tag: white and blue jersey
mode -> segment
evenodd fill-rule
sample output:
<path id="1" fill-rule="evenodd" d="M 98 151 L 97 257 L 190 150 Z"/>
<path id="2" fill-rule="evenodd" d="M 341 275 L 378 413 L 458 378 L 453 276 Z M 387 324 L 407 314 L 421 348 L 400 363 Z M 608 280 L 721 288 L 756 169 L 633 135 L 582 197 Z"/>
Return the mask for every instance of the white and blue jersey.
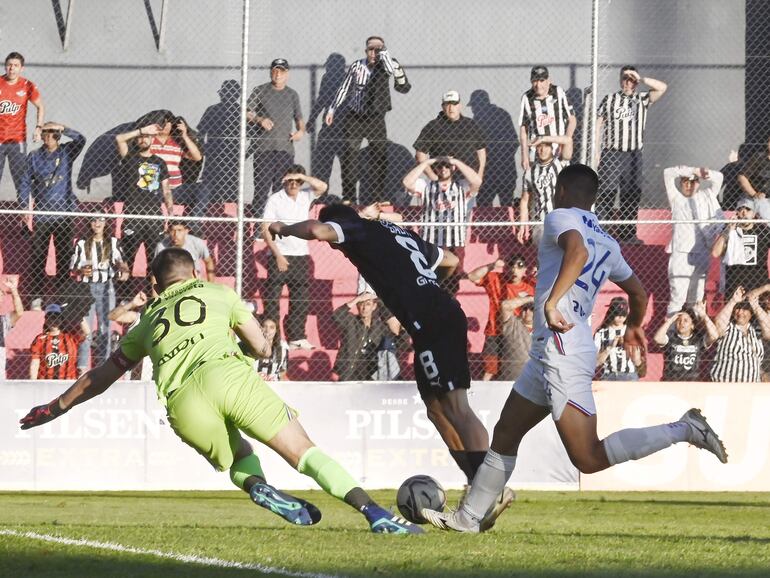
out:
<path id="1" fill-rule="evenodd" d="M 534 358 L 541 358 L 549 342 L 553 340 L 556 350 L 563 355 L 596 352 L 591 327 L 591 317 L 597 296 L 602 286 L 608 279 L 612 281 L 624 281 L 634 273 L 623 257 L 618 243 L 598 225 L 598 219 L 594 213 L 576 208 L 554 210 L 545 217 L 543 234 L 538 253 L 539 268 L 535 296 L 535 314 L 531 354 Z M 559 301 L 557 307 L 567 322 L 574 324 L 573 328 L 562 334 L 554 332 L 547 327 L 544 312 L 544 305 L 550 294 L 562 264 L 564 252 L 558 245 L 560 235 L 571 230 L 577 230 L 583 238 L 589 256 L 577 281 Z"/>

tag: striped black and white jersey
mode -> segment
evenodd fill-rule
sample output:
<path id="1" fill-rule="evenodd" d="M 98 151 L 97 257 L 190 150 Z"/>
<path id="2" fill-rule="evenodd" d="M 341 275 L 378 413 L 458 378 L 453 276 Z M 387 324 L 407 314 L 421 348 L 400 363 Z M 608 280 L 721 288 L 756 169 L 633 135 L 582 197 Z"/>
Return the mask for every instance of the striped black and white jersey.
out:
<path id="1" fill-rule="evenodd" d="M 615 346 L 610 348 L 609 354 L 606 359 L 603 366 L 603 375 L 612 374 L 630 374 L 636 371 L 635 365 L 629 360 L 623 346 Z M 626 324 L 619 327 L 607 327 L 599 329 L 594 336 L 594 342 L 598 352 L 606 347 L 611 346 L 615 339 L 624 335 L 626 330 Z"/>
<path id="2" fill-rule="evenodd" d="M 647 117 L 648 109 L 651 103 L 649 92 L 634 93 L 630 95 L 626 95 L 621 91 L 605 96 L 600 105 L 597 114 L 604 120 L 604 148 L 622 151 L 634 151 L 643 149 L 643 138 Z"/>
<path id="3" fill-rule="evenodd" d="M 760 369 L 764 354 L 764 346 L 761 337 L 756 329 L 751 324 L 745 334 L 735 323 L 731 322 L 728 326 L 725 334 L 717 342 L 717 348 L 715 358 L 711 370 L 711 379 L 715 382 L 760 382 Z"/>
<path id="4" fill-rule="evenodd" d="M 116 272 L 115 266 L 122 261 L 122 256 L 119 248 L 117 239 L 114 237 L 108 237 L 103 241 L 92 241 L 90 247 L 86 247 L 86 239 L 81 239 L 77 241 L 70 265 L 70 270 L 75 269 L 79 270 L 87 266 L 91 266 L 93 274 L 89 277 L 83 277 L 82 282 L 87 283 L 106 282 L 114 277 Z M 110 242 L 110 250 L 109 259 L 105 259 L 105 242 Z"/>
<path id="5" fill-rule="evenodd" d="M 562 136 L 566 134 L 569 117 L 574 114 L 573 110 L 567 99 L 565 91 L 559 86 L 551 85 L 545 97 L 539 98 L 535 96 L 534 90 L 530 89 L 522 95 L 518 125 L 527 127 L 529 138 L 533 139 L 537 136 Z"/>
<path id="6" fill-rule="evenodd" d="M 348 99 L 347 105 L 350 110 L 357 114 L 364 113 L 367 104 L 365 99 L 366 89 L 376 65 L 371 68 L 367 65 L 367 59 L 363 58 L 352 63 L 342 84 L 338 90 L 332 105 L 329 111 L 336 111 Z M 394 61 L 387 50 L 380 51 L 380 60 L 377 62 L 382 62 L 385 70 L 388 75 L 394 75 Z"/>
<path id="7" fill-rule="evenodd" d="M 446 190 L 442 190 L 441 182 L 423 179 L 418 179 L 414 189 L 421 194 L 423 210 L 422 223 L 464 223 L 468 214 L 469 190 L 469 183 L 464 179 L 453 179 Z M 460 247 L 466 244 L 466 225 L 454 224 L 443 226 L 428 226 L 422 227 L 421 237 L 428 242 L 443 247 Z"/>
<path id="8" fill-rule="evenodd" d="M 563 168 L 569 165 L 569 161 L 553 158 L 550 162 L 543 164 L 536 161 L 524 175 L 523 179 L 523 192 L 529 193 L 529 218 L 540 221 L 544 220 L 546 215 L 554 209 L 553 203 L 557 177 Z"/>

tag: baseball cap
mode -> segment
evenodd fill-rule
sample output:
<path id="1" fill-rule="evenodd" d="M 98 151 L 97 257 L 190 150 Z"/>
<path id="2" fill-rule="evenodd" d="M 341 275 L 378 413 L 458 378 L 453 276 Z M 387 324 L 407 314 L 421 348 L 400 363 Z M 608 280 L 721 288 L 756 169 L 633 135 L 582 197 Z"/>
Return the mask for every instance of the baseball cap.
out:
<path id="1" fill-rule="evenodd" d="M 538 65 L 533 67 L 532 66 L 530 78 L 531 81 L 549 79 L 549 72 L 546 66 Z"/>
<path id="2" fill-rule="evenodd" d="M 756 211 L 755 204 L 753 200 L 748 198 L 744 198 L 739 201 L 736 206 L 736 211 L 741 208 L 747 208 L 753 211 Z"/>
<path id="3" fill-rule="evenodd" d="M 682 180 L 689 181 L 699 181 L 700 179 L 699 175 L 695 173 L 694 173 L 684 177 L 683 176 Z"/>
<path id="4" fill-rule="evenodd" d="M 62 306 L 58 304 L 49 304 L 44 309 L 45 313 L 62 313 Z"/>
<path id="5" fill-rule="evenodd" d="M 460 103 L 460 96 L 458 91 L 454 90 L 451 90 L 444 93 L 442 97 L 442 104 L 451 103 Z"/>
<path id="6" fill-rule="evenodd" d="M 285 70 L 289 70 L 290 68 L 289 64 L 287 60 L 283 58 L 275 58 L 271 63 L 271 69 L 276 68 L 280 68 Z"/>

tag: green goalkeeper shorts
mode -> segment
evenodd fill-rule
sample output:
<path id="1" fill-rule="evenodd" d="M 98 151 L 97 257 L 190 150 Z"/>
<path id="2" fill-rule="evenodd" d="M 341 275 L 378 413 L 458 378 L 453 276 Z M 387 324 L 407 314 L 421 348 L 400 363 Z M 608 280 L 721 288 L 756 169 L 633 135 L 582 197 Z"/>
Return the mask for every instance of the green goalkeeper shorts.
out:
<path id="1" fill-rule="evenodd" d="M 167 413 L 170 425 L 179 437 L 203 456 L 219 471 L 230 469 L 240 445 L 240 430 L 247 435 L 264 443 L 273 438 L 284 427 L 297 416 L 297 412 L 286 404 L 257 374 L 247 361 L 233 357 L 205 363 L 193 373 L 184 385 L 173 392 L 167 402 Z"/>

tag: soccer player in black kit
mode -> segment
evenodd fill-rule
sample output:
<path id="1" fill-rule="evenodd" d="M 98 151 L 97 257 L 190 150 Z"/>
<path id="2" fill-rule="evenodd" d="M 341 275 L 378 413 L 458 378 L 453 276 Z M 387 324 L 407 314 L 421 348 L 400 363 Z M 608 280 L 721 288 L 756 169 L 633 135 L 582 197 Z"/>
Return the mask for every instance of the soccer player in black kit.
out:
<path id="1" fill-rule="evenodd" d="M 467 396 L 470 380 L 467 350 L 467 319 L 457 300 L 439 286 L 440 281 L 453 273 L 460 261 L 454 254 L 427 242 L 414 233 L 388 221 L 364 219 L 352 208 L 341 203 L 324 207 L 319 214 L 319 220 L 309 220 L 289 225 L 279 222 L 270 223 L 269 230 L 272 235 L 297 237 L 302 239 L 326 241 L 333 248 L 342 252 L 371 286 L 378 296 L 411 336 L 415 353 L 415 375 L 419 392 L 426 405 L 428 416 L 447 445 L 452 456 L 471 482 L 487 451 L 489 442 L 486 429 L 470 407 Z M 510 504 L 514 493 L 507 488 L 487 517 L 491 523 Z"/>

